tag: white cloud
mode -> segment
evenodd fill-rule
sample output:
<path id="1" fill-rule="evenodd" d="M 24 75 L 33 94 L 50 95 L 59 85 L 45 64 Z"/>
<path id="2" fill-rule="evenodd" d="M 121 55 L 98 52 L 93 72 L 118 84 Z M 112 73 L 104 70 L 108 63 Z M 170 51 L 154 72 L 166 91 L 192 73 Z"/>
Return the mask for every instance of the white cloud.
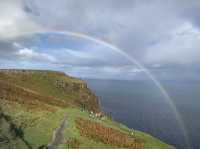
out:
<path id="1" fill-rule="evenodd" d="M 56 62 L 56 58 L 48 54 L 44 53 L 40 53 L 33 50 L 32 49 L 24 48 L 25 49 L 21 49 L 15 54 L 18 56 L 23 59 L 34 60 L 44 61 L 51 62 L 55 63 Z"/>

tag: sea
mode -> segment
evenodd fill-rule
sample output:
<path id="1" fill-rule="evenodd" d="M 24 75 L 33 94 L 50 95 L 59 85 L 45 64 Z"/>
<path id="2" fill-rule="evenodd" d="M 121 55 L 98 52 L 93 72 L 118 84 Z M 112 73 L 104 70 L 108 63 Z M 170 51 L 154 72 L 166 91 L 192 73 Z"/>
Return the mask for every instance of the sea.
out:
<path id="1" fill-rule="evenodd" d="M 86 79 L 88 85 L 99 98 L 102 108 L 105 113 L 109 115 L 115 120 L 124 124 L 130 128 L 142 131 L 147 133 L 153 136 L 158 138 L 163 141 L 174 146 L 178 149 L 200 149 L 200 81 L 191 81 L 187 80 L 175 81 L 170 80 L 160 81 L 162 86 L 170 97 L 170 99 L 168 99 L 163 95 L 161 91 L 152 81 L 142 80 L 114 80 L 92 79 Z"/>

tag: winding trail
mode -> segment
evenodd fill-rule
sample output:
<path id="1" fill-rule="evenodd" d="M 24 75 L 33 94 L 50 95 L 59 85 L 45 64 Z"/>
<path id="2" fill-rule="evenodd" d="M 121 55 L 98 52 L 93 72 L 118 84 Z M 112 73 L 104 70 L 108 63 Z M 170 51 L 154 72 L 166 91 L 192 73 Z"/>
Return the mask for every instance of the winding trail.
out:
<path id="1" fill-rule="evenodd" d="M 64 116 L 63 120 L 61 122 L 58 128 L 54 130 L 51 140 L 48 144 L 45 149 L 57 149 L 60 144 L 62 143 L 63 139 L 63 133 L 67 119 L 67 112 Z"/>

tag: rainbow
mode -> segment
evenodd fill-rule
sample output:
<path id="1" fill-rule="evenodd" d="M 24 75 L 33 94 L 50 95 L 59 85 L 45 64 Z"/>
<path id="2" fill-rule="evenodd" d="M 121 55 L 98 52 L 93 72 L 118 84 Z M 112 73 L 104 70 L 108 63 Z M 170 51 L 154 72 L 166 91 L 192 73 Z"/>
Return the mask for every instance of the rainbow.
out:
<path id="1" fill-rule="evenodd" d="M 139 68 L 143 70 L 146 75 L 153 81 L 156 86 L 160 91 L 169 105 L 177 121 L 182 132 L 184 136 L 184 138 L 187 144 L 189 149 L 191 149 L 191 147 L 189 139 L 188 134 L 181 116 L 177 109 L 175 104 L 174 102 L 170 96 L 160 82 L 152 75 L 150 71 L 137 61 L 134 57 L 129 55 L 123 50 L 112 44 L 100 39 L 92 37 L 88 35 L 82 33 L 67 31 L 44 31 L 40 32 L 34 32 L 35 34 L 48 33 L 57 33 L 78 38 L 80 38 L 91 41 L 97 44 L 99 44 L 108 48 L 114 52 L 115 52 L 123 56 L 128 60 Z M 25 33 L 24 35 L 28 34 L 29 33 Z"/>

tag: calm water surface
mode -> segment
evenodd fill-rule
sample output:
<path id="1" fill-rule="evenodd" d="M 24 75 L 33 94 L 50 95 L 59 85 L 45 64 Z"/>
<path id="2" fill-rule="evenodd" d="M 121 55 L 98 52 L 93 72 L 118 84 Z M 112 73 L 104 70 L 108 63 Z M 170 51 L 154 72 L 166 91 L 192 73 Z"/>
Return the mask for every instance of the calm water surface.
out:
<path id="1" fill-rule="evenodd" d="M 114 119 L 127 125 L 128 127 L 140 130 L 148 133 L 168 143 L 174 145 L 178 149 L 189 149 L 183 136 L 184 136 L 170 107 L 167 101 L 153 83 L 149 81 L 133 81 L 99 80 L 86 80 L 89 86 L 100 98 L 102 107 L 105 112 L 111 115 Z M 166 81 L 162 83 L 166 90 L 172 98 L 178 110 L 182 117 L 188 136 L 192 149 L 200 149 L 200 82 L 190 81 L 192 82 L 176 81 Z"/>

